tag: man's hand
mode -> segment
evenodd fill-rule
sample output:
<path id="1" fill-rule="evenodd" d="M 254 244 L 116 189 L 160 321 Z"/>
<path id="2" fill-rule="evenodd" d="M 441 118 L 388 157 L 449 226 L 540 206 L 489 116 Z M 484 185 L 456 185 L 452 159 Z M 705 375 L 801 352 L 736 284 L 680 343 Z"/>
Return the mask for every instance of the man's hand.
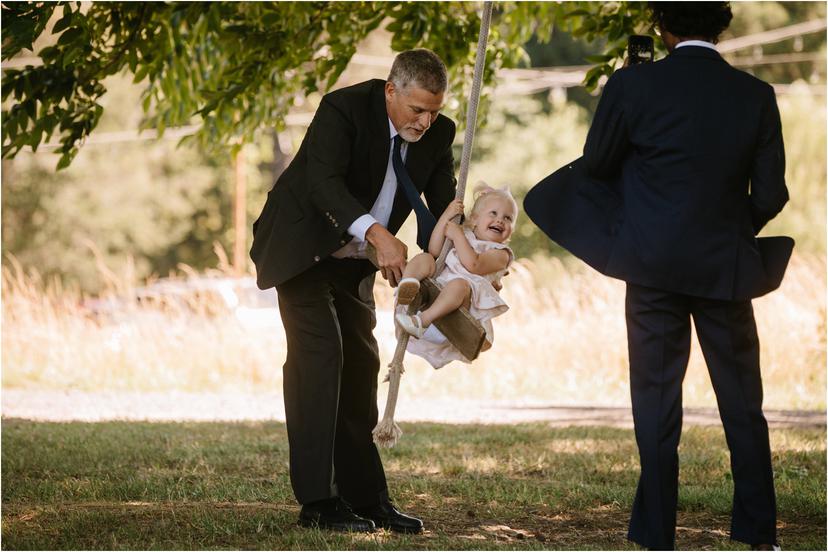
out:
<path id="1" fill-rule="evenodd" d="M 378 223 L 374 223 L 366 232 L 365 236 L 367 241 L 375 248 L 377 255 L 377 262 L 383 277 L 390 282 L 391 287 L 396 287 L 399 281 L 402 277 L 402 273 L 406 265 L 407 253 L 407 246 L 399 240 Z"/>

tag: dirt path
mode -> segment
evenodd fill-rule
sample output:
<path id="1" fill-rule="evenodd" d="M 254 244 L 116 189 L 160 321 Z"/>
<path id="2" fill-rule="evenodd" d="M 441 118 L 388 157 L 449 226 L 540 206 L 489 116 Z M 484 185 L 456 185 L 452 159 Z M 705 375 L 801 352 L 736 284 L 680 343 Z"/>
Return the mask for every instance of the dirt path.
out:
<path id="1" fill-rule="evenodd" d="M 241 421 L 270 420 L 285 421 L 284 406 L 281 394 L 228 392 L 216 393 L 154 392 L 150 393 L 19 390 L 2 390 L 2 417 L 49 421 L 104 421 L 108 420 L 155 421 Z M 548 422 L 554 426 L 589 425 L 632 427 L 630 407 L 582 406 L 565 406 L 531 402 L 481 401 L 435 399 L 410 401 L 398 406 L 396 420 L 403 422 L 418 422 L 504 424 L 528 422 Z M 770 427 L 826 427 L 826 411 L 764 410 Z M 715 408 L 684 408 L 684 423 L 688 425 L 719 425 L 720 421 Z"/>

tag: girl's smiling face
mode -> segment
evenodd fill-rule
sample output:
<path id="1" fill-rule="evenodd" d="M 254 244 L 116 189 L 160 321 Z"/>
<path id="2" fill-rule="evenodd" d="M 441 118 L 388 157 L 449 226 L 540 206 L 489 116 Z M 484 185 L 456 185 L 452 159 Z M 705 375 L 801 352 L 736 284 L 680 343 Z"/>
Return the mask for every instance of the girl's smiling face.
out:
<path id="1" fill-rule="evenodd" d="M 491 197 L 482 198 L 480 205 L 473 215 L 473 232 L 478 239 L 500 243 L 507 241 L 512 234 L 514 221 L 516 214 L 514 203 L 503 197 L 491 193 Z"/>

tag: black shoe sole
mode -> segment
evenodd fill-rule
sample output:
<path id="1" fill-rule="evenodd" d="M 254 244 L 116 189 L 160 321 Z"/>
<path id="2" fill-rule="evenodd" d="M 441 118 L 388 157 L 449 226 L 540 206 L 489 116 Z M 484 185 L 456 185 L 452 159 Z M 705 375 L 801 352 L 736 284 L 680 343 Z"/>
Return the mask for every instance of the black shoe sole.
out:
<path id="1" fill-rule="evenodd" d="M 396 526 L 392 525 L 376 524 L 377 528 L 387 529 L 394 532 L 408 534 L 419 534 L 423 532 L 423 527 L 421 526 L 417 528 L 409 527 Z"/>
<path id="2" fill-rule="evenodd" d="M 341 532 L 366 533 L 374 533 L 377 529 L 374 527 L 369 527 L 360 529 L 344 525 L 324 523 L 320 523 L 314 520 L 309 520 L 299 519 L 297 523 L 300 526 L 304 528 L 327 530 Z"/>

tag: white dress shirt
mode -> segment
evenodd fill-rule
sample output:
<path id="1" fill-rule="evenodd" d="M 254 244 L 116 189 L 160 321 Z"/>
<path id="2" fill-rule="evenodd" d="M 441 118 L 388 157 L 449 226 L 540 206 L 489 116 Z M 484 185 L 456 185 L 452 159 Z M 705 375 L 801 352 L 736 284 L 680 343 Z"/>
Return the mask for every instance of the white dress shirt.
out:
<path id="1" fill-rule="evenodd" d="M 708 48 L 716 50 L 715 45 L 709 42 L 700 40 L 689 40 L 678 43 L 674 48 L 678 48 L 686 46 L 699 46 Z"/>
<path id="2" fill-rule="evenodd" d="M 332 254 L 336 258 L 366 258 L 366 247 L 365 234 L 372 224 L 378 223 L 384 227 L 388 225 L 397 189 L 397 178 L 393 168 L 392 158 L 393 154 L 393 141 L 398 133 L 389 117 L 389 129 L 391 146 L 384 181 L 379 194 L 369 213 L 359 217 L 350 225 L 347 231 L 354 237 L 349 243 Z M 401 154 L 404 162 L 407 154 L 408 143 L 403 141 L 401 147 Z"/>

